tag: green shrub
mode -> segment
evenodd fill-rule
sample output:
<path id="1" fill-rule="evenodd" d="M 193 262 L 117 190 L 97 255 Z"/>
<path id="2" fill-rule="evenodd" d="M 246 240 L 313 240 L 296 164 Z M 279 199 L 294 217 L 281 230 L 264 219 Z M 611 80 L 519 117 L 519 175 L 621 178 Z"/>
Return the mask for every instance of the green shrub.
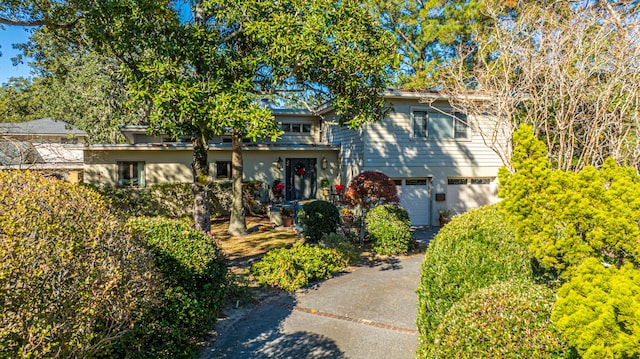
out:
<path id="1" fill-rule="evenodd" d="M 117 220 L 109 211 L 99 195 L 87 188 L 48 178 L 26 171 L 0 171 L 0 357 L 7 358 L 62 357 L 92 357 L 128 333 L 137 316 L 156 301 L 156 277 L 149 251 L 123 230 Z"/>
<path id="2" fill-rule="evenodd" d="M 570 345 L 576 348 L 583 358 L 640 358 L 640 270 L 635 269 L 629 264 L 623 266 L 619 269 L 613 266 L 606 268 L 596 259 L 590 258 L 578 267 L 574 276 L 560 288 L 552 315 L 552 319 L 560 329 Z"/>
<path id="3" fill-rule="evenodd" d="M 335 233 L 324 234 L 321 240 L 321 244 L 326 247 L 335 249 L 340 252 L 343 257 L 346 261 L 346 264 L 358 262 L 360 258 L 360 252 L 344 235 L 340 235 Z"/>
<path id="4" fill-rule="evenodd" d="M 158 215 L 160 215 L 175 218 L 179 218 L 191 215 L 193 207 L 193 195 L 190 183 L 164 183 L 162 184 L 155 184 L 150 187 L 148 191 L 151 199 L 156 203 L 159 208 Z"/>
<path id="5" fill-rule="evenodd" d="M 640 264 L 640 179 L 635 168 L 619 166 L 609 157 L 600 169 L 587 166 L 579 172 L 550 171 L 544 143 L 534 138 L 530 127 L 524 126 L 514 134 L 515 147 L 512 162 L 516 172 L 510 173 L 504 169 L 500 171 L 500 194 L 504 199 L 502 204 L 509 221 L 522 241 L 526 242 L 537 261 L 553 275 L 559 275 L 565 280 L 571 277 L 571 272 L 587 258 L 592 257 L 617 266 L 627 263 Z"/>
<path id="6" fill-rule="evenodd" d="M 571 357 L 567 344 L 560 338 L 559 333 L 550 320 L 550 315 L 553 304 L 553 292 L 548 288 L 528 282 L 501 282 L 474 292 L 458 301 L 449 309 L 434 333 L 435 340 L 427 349 L 425 357 L 434 358 L 524 358 L 532 359 L 565 358 Z"/>
<path id="7" fill-rule="evenodd" d="M 206 336 L 207 332 L 215 323 L 216 319 L 224 304 L 228 288 L 228 280 L 226 262 L 211 238 L 198 231 L 193 230 L 182 222 L 158 217 L 131 219 L 127 224 L 134 235 L 145 241 L 155 256 L 154 264 L 162 276 L 160 284 L 163 288 L 161 302 L 137 323 L 137 331 L 122 342 L 126 351 L 142 349 L 151 357 L 192 357 L 197 349 L 196 344 Z"/>
<path id="8" fill-rule="evenodd" d="M 380 254 L 391 255 L 409 252 L 413 239 L 412 235 L 410 231 L 411 225 L 408 212 L 401 207 L 393 205 L 382 205 L 373 208 L 367 214 L 365 219 L 367 232 L 372 243 L 372 247 L 375 252 Z"/>
<path id="9" fill-rule="evenodd" d="M 251 266 L 250 271 L 259 283 L 278 287 L 286 291 L 292 292 L 299 288 L 306 286 L 310 282 L 315 280 L 326 279 L 344 268 L 346 264 L 344 259 L 337 250 L 318 246 L 311 246 L 299 243 L 296 243 L 291 249 L 275 249 L 271 250 L 258 262 Z"/>
<path id="10" fill-rule="evenodd" d="M 136 216 L 150 216 L 159 215 L 161 212 L 160 204 L 154 200 L 152 193 L 148 190 L 144 188 L 132 187 L 121 187 L 86 184 L 84 185 L 99 193 L 103 197 L 104 201 L 108 203 L 111 211 L 115 214 L 121 217 Z"/>
<path id="11" fill-rule="evenodd" d="M 137 216 L 162 216 L 178 218 L 191 215 L 193 208 L 193 195 L 190 183 L 167 183 L 163 184 L 155 184 L 145 188 L 131 187 L 98 186 L 90 184 L 84 185 L 101 194 L 110 205 L 112 211 L 122 217 Z M 227 181 L 216 181 L 211 183 L 211 197 L 210 201 L 212 216 L 229 214 L 232 199 L 231 182 Z M 257 200 L 247 195 L 245 190 L 245 198 L 253 204 Z M 256 184 L 250 183 L 247 188 L 251 190 L 251 194 L 255 194 L 253 190 Z"/>
<path id="12" fill-rule="evenodd" d="M 513 231 L 506 224 L 496 205 L 492 205 L 472 210 L 461 215 L 453 217 L 452 221 L 440 230 L 427 249 L 421 270 L 421 280 L 418 290 L 418 309 L 417 326 L 420 333 L 421 350 L 433 342 L 432 333 L 440 323 L 444 315 L 455 302 L 466 295 L 476 290 L 501 281 L 509 280 L 528 279 L 532 277 L 532 273 L 529 254 L 524 245 L 516 241 Z"/>
<path id="13" fill-rule="evenodd" d="M 335 233 L 338 227 L 340 220 L 340 215 L 338 209 L 332 204 L 325 201 L 318 200 L 304 204 L 298 214 L 299 221 L 304 227 L 304 233 L 307 238 L 316 241 L 321 239 L 324 234 L 331 233 Z"/>

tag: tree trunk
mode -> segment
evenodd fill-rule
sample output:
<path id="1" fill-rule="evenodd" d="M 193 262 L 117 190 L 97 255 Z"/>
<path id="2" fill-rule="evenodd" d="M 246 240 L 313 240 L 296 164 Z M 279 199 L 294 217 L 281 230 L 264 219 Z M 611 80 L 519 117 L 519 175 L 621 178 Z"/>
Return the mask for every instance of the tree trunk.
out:
<path id="1" fill-rule="evenodd" d="M 211 227 L 211 208 L 210 204 L 211 188 L 209 180 L 208 145 L 205 139 L 201 136 L 196 136 L 193 140 L 193 154 L 192 171 L 193 177 L 192 192 L 194 197 L 193 218 L 196 229 L 209 234 Z"/>
<path id="2" fill-rule="evenodd" d="M 243 174 L 242 137 L 241 136 L 240 131 L 234 129 L 232 135 L 232 175 L 233 191 L 231 211 L 230 215 L 229 234 L 236 236 L 247 234 L 246 223 L 243 204 L 243 192 L 242 190 Z"/>

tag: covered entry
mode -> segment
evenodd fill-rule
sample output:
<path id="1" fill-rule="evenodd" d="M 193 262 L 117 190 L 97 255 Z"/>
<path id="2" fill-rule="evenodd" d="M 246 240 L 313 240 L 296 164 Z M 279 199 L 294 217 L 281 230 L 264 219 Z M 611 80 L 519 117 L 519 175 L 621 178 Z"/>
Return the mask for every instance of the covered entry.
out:
<path id="1" fill-rule="evenodd" d="M 400 200 L 400 204 L 409 214 L 411 224 L 415 226 L 426 225 L 430 225 L 430 192 L 431 180 L 428 178 L 411 178 L 407 179 L 395 179 Z"/>

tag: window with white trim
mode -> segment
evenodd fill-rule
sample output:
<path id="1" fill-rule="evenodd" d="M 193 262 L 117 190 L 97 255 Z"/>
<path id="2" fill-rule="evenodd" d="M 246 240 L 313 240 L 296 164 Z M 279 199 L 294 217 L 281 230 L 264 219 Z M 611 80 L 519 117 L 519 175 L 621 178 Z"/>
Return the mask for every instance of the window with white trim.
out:
<path id="1" fill-rule="evenodd" d="M 459 112 L 449 113 L 436 111 L 412 110 L 413 134 L 413 138 L 444 139 L 468 139 L 470 134 L 466 115 Z"/>

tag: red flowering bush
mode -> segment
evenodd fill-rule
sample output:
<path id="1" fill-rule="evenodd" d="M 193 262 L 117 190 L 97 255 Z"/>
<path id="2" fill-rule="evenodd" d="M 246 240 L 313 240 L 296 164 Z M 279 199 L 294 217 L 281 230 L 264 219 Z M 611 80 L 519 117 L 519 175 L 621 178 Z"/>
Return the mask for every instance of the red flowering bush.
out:
<path id="1" fill-rule="evenodd" d="M 367 209 L 373 207 L 374 203 L 378 202 L 379 204 L 398 203 L 399 199 L 395 182 L 382 172 L 374 171 L 366 171 L 361 173 L 350 181 L 345 193 L 344 198 L 345 204 L 352 206 L 361 206 Z"/>

